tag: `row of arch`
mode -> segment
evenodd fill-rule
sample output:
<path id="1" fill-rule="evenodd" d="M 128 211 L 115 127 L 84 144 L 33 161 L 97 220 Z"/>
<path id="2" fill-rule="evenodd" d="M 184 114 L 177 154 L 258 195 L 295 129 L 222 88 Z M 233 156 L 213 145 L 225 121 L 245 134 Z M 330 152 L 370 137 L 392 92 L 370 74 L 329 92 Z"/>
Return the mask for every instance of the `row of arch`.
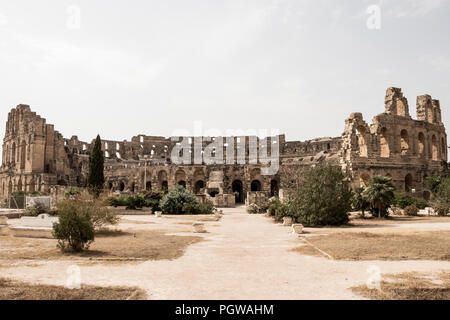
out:
<path id="1" fill-rule="evenodd" d="M 416 137 L 414 137 L 415 140 L 411 137 L 406 129 L 402 129 L 399 136 L 398 151 L 403 156 L 416 155 L 420 158 L 425 158 L 427 157 L 435 161 L 447 159 L 447 147 L 445 137 L 438 138 L 434 133 L 428 140 L 423 132 L 419 132 Z M 379 156 L 383 158 L 389 158 L 396 149 L 392 150 L 392 143 L 390 143 L 391 137 L 387 128 L 383 127 L 380 131 L 380 144 Z M 357 129 L 357 137 L 359 149 L 359 157 L 369 157 L 369 145 L 367 140 L 368 134 L 366 128 L 360 125 Z"/>
<path id="2" fill-rule="evenodd" d="M 412 191 L 418 187 L 415 182 L 413 175 L 411 173 L 407 173 L 406 175 L 405 173 L 402 183 L 402 189 L 397 191 L 403 191 L 407 193 L 411 193 Z M 360 176 L 360 186 L 367 187 L 369 181 L 371 177 L 368 173 L 362 173 Z M 429 192 L 425 191 L 423 193 L 424 198 L 429 199 Z M 391 174 L 387 173 L 387 174 L 383 175 L 388 177 L 393 178 Z M 393 180 L 394 185 L 399 183 L 401 181 L 395 181 Z M 428 175 L 423 175 L 423 179 L 424 181 L 427 176 Z"/>
<path id="3" fill-rule="evenodd" d="M 108 180 L 105 187 L 112 191 L 129 192 L 141 192 L 145 184 L 146 191 L 157 190 L 167 191 L 177 185 L 180 185 L 197 194 L 202 193 L 207 184 L 207 180 L 206 176 L 202 170 L 196 170 L 189 180 L 183 169 L 178 169 L 170 180 L 167 170 L 160 170 L 154 177 L 149 172 L 146 177 L 145 174 L 129 179 L 124 177 L 114 181 Z M 270 179 L 270 186 L 264 184 L 264 180 L 258 175 L 252 174 L 247 183 L 242 182 L 246 180 L 239 177 L 235 177 L 229 180 L 231 182 L 230 186 L 231 192 L 235 194 L 236 198 L 236 202 L 241 203 L 245 201 L 246 191 L 270 191 L 271 196 L 278 196 L 279 190 L 279 180 L 275 178 Z M 214 189 L 210 192 L 210 196 L 214 196 L 220 192 Z"/>

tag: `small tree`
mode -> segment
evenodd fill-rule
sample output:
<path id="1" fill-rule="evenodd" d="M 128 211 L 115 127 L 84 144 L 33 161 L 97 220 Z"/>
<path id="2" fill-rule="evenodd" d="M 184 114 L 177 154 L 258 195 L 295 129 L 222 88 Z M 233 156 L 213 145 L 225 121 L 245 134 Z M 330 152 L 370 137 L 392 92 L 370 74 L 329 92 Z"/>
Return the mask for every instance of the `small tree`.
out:
<path id="1" fill-rule="evenodd" d="M 395 189 L 391 182 L 391 178 L 387 177 L 379 176 L 375 176 L 369 180 L 367 189 L 363 193 L 363 195 L 371 205 L 373 210 L 377 212 L 379 218 L 387 215 L 387 208 L 389 208 L 395 197 L 394 192 Z"/>
<path id="2" fill-rule="evenodd" d="M 58 212 L 59 222 L 53 225 L 53 234 L 56 239 L 58 239 L 58 247 L 63 251 L 72 251 L 79 252 L 85 249 L 88 249 L 90 244 L 94 241 L 94 226 L 89 212 L 86 208 L 86 205 L 82 204 L 79 200 L 65 200 L 58 203 Z"/>
<path id="3" fill-rule="evenodd" d="M 351 202 L 353 209 L 362 211 L 361 212 L 361 217 L 365 219 L 365 210 L 369 207 L 370 203 L 367 200 L 363 193 L 365 189 L 363 188 L 365 187 L 359 187 L 354 190 L 351 200 Z"/>
<path id="4" fill-rule="evenodd" d="M 350 202 L 351 192 L 345 179 L 345 177 L 340 167 L 334 165 L 322 164 L 316 167 L 310 168 L 305 172 L 303 183 L 299 185 L 295 194 L 292 199 L 289 210 L 298 222 L 309 226 L 332 225 L 339 225 L 346 224 L 349 219 L 348 214 L 351 208 Z"/>
<path id="5" fill-rule="evenodd" d="M 103 189 L 105 181 L 104 174 L 104 155 L 102 151 L 101 142 L 100 136 L 98 135 L 95 141 L 93 148 L 89 157 L 89 170 L 87 179 L 88 183 L 88 187 L 90 191 L 94 196 L 98 198 Z"/>

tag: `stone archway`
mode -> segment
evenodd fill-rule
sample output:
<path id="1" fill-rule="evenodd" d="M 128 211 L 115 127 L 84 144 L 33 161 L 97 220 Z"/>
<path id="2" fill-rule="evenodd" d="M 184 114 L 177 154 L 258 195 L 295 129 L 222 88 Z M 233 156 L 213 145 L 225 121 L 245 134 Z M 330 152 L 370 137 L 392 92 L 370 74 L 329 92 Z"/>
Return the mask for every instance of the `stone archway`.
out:
<path id="1" fill-rule="evenodd" d="M 243 190 L 243 184 L 241 180 L 234 180 L 232 183 L 232 191 L 234 195 L 235 193 L 235 199 L 236 203 L 243 203 L 245 200 Z"/>
<path id="2" fill-rule="evenodd" d="M 405 177 L 405 191 L 409 193 L 410 192 L 412 191 L 413 187 L 413 178 L 411 174 L 407 174 Z"/>
<path id="3" fill-rule="evenodd" d="M 262 185 L 260 181 L 258 180 L 253 180 L 251 183 L 251 191 L 253 192 L 257 192 L 262 191 Z"/>
<path id="4" fill-rule="evenodd" d="M 274 197 L 278 197 L 279 195 L 279 184 L 278 180 L 273 179 L 272 181 L 271 179 L 271 196 Z"/>
<path id="5" fill-rule="evenodd" d="M 202 188 L 203 189 L 205 186 L 205 182 L 203 180 L 199 180 L 197 181 L 196 182 L 194 188 L 194 192 L 195 194 L 199 194 Z"/>

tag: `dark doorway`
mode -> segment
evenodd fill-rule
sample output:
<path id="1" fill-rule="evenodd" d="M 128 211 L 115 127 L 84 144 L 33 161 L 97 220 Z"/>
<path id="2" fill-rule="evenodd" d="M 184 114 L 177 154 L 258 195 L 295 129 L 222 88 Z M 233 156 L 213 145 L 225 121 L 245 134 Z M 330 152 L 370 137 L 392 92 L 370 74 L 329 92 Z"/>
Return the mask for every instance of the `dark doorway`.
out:
<path id="1" fill-rule="evenodd" d="M 182 181 L 184 180 L 180 181 L 179 180 L 178 185 L 185 187 L 183 188 L 186 188 L 186 181 Z"/>
<path id="2" fill-rule="evenodd" d="M 204 181 L 200 180 L 195 183 L 194 193 L 197 194 L 199 194 L 202 188 L 204 188 Z"/>
<path id="3" fill-rule="evenodd" d="M 123 192 L 125 188 L 125 184 L 122 182 L 121 181 L 119 188 L 120 191 Z"/>
<path id="4" fill-rule="evenodd" d="M 277 180 L 272 180 L 271 183 L 271 196 L 274 197 L 278 197 L 279 195 L 279 184 Z"/>
<path id="5" fill-rule="evenodd" d="M 243 189 L 243 185 L 241 181 L 239 180 L 235 180 L 232 184 L 232 191 L 234 195 L 235 193 L 235 199 L 236 203 L 243 203 L 244 201 Z"/>
<path id="6" fill-rule="evenodd" d="M 162 181 L 161 187 L 162 191 L 167 192 L 168 190 L 168 182 L 166 181 Z"/>
<path id="7" fill-rule="evenodd" d="M 253 182 L 252 180 L 251 187 L 251 191 L 253 192 L 257 192 L 261 191 L 261 182 L 258 180 L 254 180 Z"/>
<path id="8" fill-rule="evenodd" d="M 413 179 L 411 174 L 408 174 L 405 178 L 405 191 L 408 193 L 412 191 L 413 183 Z"/>
<path id="9" fill-rule="evenodd" d="M 151 191 L 152 189 L 152 185 L 151 181 L 147 181 L 146 184 L 146 191 Z"/>

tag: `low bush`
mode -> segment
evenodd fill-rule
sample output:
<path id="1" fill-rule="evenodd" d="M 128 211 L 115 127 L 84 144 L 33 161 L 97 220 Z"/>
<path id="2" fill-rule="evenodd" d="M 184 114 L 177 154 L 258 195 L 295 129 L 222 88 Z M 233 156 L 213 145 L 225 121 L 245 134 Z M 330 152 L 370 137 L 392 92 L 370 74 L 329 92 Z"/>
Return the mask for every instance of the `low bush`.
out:
<path id="1" fill-rule="evenodd" d="M 434 203 L 432 207 L 435 213 L 439 215 L 440 216 L 445 216 L 449 214 L 450 212 L 450 208 L 447 204 L 437 201 L 439 202 Z"/>
<path id="2" fill-rule="evenodd" d="M 267 212 L 276 222 L 280 222 L 282 221 L 284 217 L 293 217 L 293 215 L 289 209 L 290 209 L 289 201 L 285 203 L 280 201 L 278 198 L 272 198 L 268 201 L 270 201 L 270 205 L 267 211 Z"/>
<path id="3" fill-rule="evenodd" d="M 125 197 L 119 196 L 121 197 L 111 197 L 107 199 L 109 205 L 113 207 L 128 206 L 128 199 Z"/>
<path id="4" fill-rule="evenodd" d="M 178 186 L 168 194 L 164 196 L 160 203 L 161 210 L 165 214 L 174 214 L 178 215 L 183 214 L 212 214 L 213 205 L 207 204 L 205 205 L 200 203 L 195 195 L 182 186 Z"/>
<path id="5" fill-rule="evenodd" d="M 261 209 L 260 208 L 258 205 L 254 204 L 251 204 L 246 207 L 246 211 L 250 214 L 259 214 Z"/>
<path id="6" fill-rule="evenodd" d="M 408 206 L 404 208 L 404 211 L 405 215 L 410 216 L 417 216 L 419 211 L 420 210 L 416 207 L 417 206 L 413 204 L 413 205 Z"/>
<path id="7" fill-rule="evenodd" d="M 428 206 L 428 202 L 425 200 L 420 198 L 414 197 L 412 195 L 405 193 L 396 193 L 395 196 L 393 203 L 396 206 L 402 209 L 404 209 L 408 206 L 410 206 L 414 205 L 419 209 L 424 209 Z"/>
<path id="8" fill-rule="evenodd" d="M 58 247 L 63 251 L 73 251 L 78 252 L 89 248 L 90 244 L 94 241 L 94 225 L 87 205 L 78 200 L 66 200 L 58 203 L 58 210 L 59 222 L 53 225 L 53 234 L 56 239 L 58 239 Z"/>

